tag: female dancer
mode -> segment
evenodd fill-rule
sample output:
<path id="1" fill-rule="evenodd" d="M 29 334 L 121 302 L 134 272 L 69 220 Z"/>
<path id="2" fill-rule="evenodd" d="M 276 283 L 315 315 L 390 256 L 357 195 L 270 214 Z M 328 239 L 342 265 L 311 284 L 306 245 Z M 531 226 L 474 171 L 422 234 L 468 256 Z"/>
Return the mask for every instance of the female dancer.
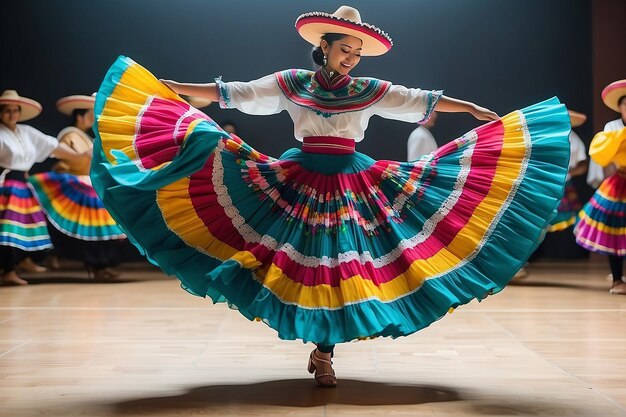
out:
<path id="1" fill-rule="evenodd" d="M 472 103 L 443 96 L 440 91 L 423 91 L 372 78 L 350 77 L 362 56 L 382 55 L 393 46 L 388 34 L 362 21 L 357 10 L 343 5 L 334 14 L 315 12 L 300 16 L 295 23 L 299 34 L 315 46 L 312 57 L 322 67 L 316 72 L 294 69 L 277 72 L 254 81 L 204 84 L 160 83 L 149 72 L 128 58 L 120 57 L 105 77 L 96 99 L 96 142 L 91 174 L 94 186 L 110 212 L 154 263 L 181 280 L 183 288 L 193 294 L 228 303 L 249 319 L 259 319 L 277 331 L 280 338 L 315 342 L 318 347 L 310 354 L 308 369 L 321 386 L 337 385 L 331 359 L 334 344 L 380 336 L 398 337 L 413 334 L 446 314 L 450 309 L 501 290 L 536 247 L 541 231 L 547 226 L 560 199 L 567 170 L 569 122 L 565 108 L 554 99 L 511 114 L 498 121 L 496 113 Z M 377 161 L 354 150 L 362 139 L 370 117 L 375 116 L 423 124 L 434 111 L 469 112 L 479 119 L 492 121 L 422 158 L 411 162 Z M 259 153 L 236 136 L 227 134 L 216 123 L 181 99 L 176 93 L 205 97 L 225 107 L 261 115 L 287 111 L 294 122 L 296 140 L 302 141 L 302 149 L 290 149 L 278 159 Z"/>
<path id="2" fill-rule="evenodd" d="M 626 121 L 626 79 L 612 82 L 602 91 L 602 98 L 606 106 L 620 113 L 621 117 L 606 124 L 603 134 L 599 133 L 594 139 L 590 147 L 590 156 L 603 167 L 614 165 L 618 168 L 615 173 L 604 180 L 589 201 L 580 212 L 580 220 L 574 231 L 577 243 L 588 250 L 607 255 L 613 281 L 610 294 L 626 295 L 626 283 L 623 277 L 623 265 L 626 254 L 626 190 L 626 153 L 619 148 L 623 142 L 623 135 L 609 135 L 608 132 L 623 131 Z"/>
<path id="3" fill-rule="evenodd" d="M 45 216 L 25 180 L 27 171 L 37 162 L 41 162 L 53 153 L 57 157 L 80 163 L 89 160 L 89 155 L 78 153 L 63 144 L 59 144 L 56 138 L 49 136 L 30 126 L 17 123 L 32 119 L 41 113 L 42 108 L 39 103 L 31 99 L 19 96 L 15 90 L 5 90 L 0 97 L 0 267 L 2 271 L 1 280 L 3 284 L 18 285 L 26 285 L 28 282 L 19 277 L 14 267 L 31 252 L 52 248 L 46 225 Z"/>
<path id="4" fill-rule="evenodd" d="M 63 258 L 74 259 L 84 262 L 88 271 L 93 271 L 95 280 L 105 281 L 117 278 L 120 274 L 111 268 L 119 263 L 125 252 L 135 252 L 131 245 L 125 246 L 126 237 L 108 213 L 91 185 L 89 176 L 90 160 L 83 161 L 79 164 L 63 160 L 55 168 L 56 172 L 42 173 L 30 176 L 28 180 L 36 192 L 38 199 L 52 226 L 49 230 L 56 253 Z M 92 154 L 93 140 L 90 135 L 94 119 L 93 111 L 95 96 L 73 95 L 57 100 L 57 108 L 61 113 L 72 117 L 72 125 L 63 129 L 58 135 L 58 140 L 78 153 Z"/>

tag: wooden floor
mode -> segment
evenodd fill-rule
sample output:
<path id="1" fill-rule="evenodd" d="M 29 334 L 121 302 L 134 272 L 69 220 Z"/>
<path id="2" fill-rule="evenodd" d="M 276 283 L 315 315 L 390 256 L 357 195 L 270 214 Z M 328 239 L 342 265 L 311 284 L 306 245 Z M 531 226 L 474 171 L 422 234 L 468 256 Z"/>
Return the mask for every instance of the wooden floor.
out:
<path id="1" fill-rule="evenodd" d="M 626 416 L 626 296 L 609 295 L 605 263 L 579 262 L 533 265 L 526 281 L 480 303 L 473 302 L 411 337 L 395 340 L 380 339 L 337 346 L 335 366 L 341 385 L 335 389 L 317 388 L 305 368 L 311 345 L 277 339 L 273 330 L 260 323 L 247 321 L 234 310 L 191 296 L 179 288 L 177 281 L 152 270 L 131 270 L 120 283 L 89 283 L 82 272 L 29 276 L 32 286 L 0 288 L 0 415 L 8 417 L 30 416 L 284 416 L 580 416 L 591 417 Z"/>

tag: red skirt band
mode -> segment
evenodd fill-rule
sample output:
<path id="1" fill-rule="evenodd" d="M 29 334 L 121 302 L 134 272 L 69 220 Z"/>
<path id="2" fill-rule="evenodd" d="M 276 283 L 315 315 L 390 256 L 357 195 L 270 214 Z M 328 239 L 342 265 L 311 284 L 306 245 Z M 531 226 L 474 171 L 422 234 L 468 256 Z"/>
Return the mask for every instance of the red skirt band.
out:
<path id="1" fill-rule="evenodd" d="M 335 154 L 340 155 L 351 154 L 355 152 L 355 143 L 354 139 L 345 138 L 330 136 L 313 136 L 309 137 L 304 137 L 303 140 L 302 151 L 307 153 L 328 154 Z"/>

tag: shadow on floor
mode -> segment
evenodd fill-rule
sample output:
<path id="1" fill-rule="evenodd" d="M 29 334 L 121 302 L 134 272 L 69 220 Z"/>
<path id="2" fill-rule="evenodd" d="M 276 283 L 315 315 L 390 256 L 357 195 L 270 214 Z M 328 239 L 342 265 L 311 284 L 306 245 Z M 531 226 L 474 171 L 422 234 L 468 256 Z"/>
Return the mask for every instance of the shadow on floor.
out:
<path id="1" fill-rule="evenodd" d="M 162 414 L 168 410 L 179 412 L 188 409 L 200 409 L 210 407 L 231 406 L 235 405 L 244 406 L 266 405 L 292 407 L 313 407 L 331 404 L 344 404 L 364 406 L 385 405 L 411 405 L 438 402 L 461 401 L 457 392 L 448 388 L 432 386 L 406 385 L 370 382 L 342 379 L 336 388 L 324 388 L 316 386 L 312 379 L 296 379 L 272 381 L 248 384 L 204 386 L 190 389 L 179 395 L 136 399 L 108 405 L 115 407 L 115 415 L 133 415 Z"/>

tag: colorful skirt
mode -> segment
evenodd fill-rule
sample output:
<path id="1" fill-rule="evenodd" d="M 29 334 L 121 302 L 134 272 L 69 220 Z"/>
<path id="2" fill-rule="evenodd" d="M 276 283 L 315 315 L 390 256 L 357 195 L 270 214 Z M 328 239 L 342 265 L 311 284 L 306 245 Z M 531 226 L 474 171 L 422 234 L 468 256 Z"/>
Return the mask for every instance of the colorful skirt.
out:
<path id="1" fill-rule="evenodd" d="M 619 172 L 604 180 L 598 189 L 584 206 L 579 215 L 580 219 L 574 231 L 577 243 L 588 250 L 607 255 L 626 256 L 626 173 Z"/>
<path id="2" fill-rule="evenodd" d="M 32 192 L 25 181 L 25 173 L 20 171 L 10 171 L 0 183 L 0 246 L 9 246 L 29 252 L 53 248 L 48 232 L 45 215 Z"/>
<path id="3" fill-rule="evenodd" d="M 62 233 L 70 237 L 86 241 L 100 241 L 124 239 L 125 235 L 107 211 L 94 189 L 88 176 L 80 176 L 64 173 L 49 172 L 36 174 L 29 177 L 28 181 L 34 190 L 39 201 L 51 224 Z"/>
<path id="4" fill-rule="evenodd" d="M 564 230 L 577 222 L 578 214 L 582 206 L 575 188 L 571 180 L 565 182 L 565 192 L 557 209 L 557 213 L 551 222 L 547 230 L 549 232 L 556 232 Z"/>
<path id="5" fill-rule="evenodd" d="M 225 302 L 249 319 L 258 319 L 277 331 L 281 339 L 300 339 L 326 345 L 377 336 L 402 337 L 424 328 L 458 306 L 500 291 L 537 247 L 541 233 L 548 225 L 562 196 L 569 156 L 569 121 L 566 109 L 555 98 L 510 114 L 473 131 L 414 162 L 377 161 L 359 152 L 337 156 L 291 149 L 277 159 L 258 152 L 236 136 L 229 136 L 215 122 L 180 98 L 137 63 L 121 56 L 108 72 L 96 98 L 96 137 L 91 175 L 94 187 L 115 219 L 151 261 L 181 281 L 183 288 L 192 294 Z"/>

